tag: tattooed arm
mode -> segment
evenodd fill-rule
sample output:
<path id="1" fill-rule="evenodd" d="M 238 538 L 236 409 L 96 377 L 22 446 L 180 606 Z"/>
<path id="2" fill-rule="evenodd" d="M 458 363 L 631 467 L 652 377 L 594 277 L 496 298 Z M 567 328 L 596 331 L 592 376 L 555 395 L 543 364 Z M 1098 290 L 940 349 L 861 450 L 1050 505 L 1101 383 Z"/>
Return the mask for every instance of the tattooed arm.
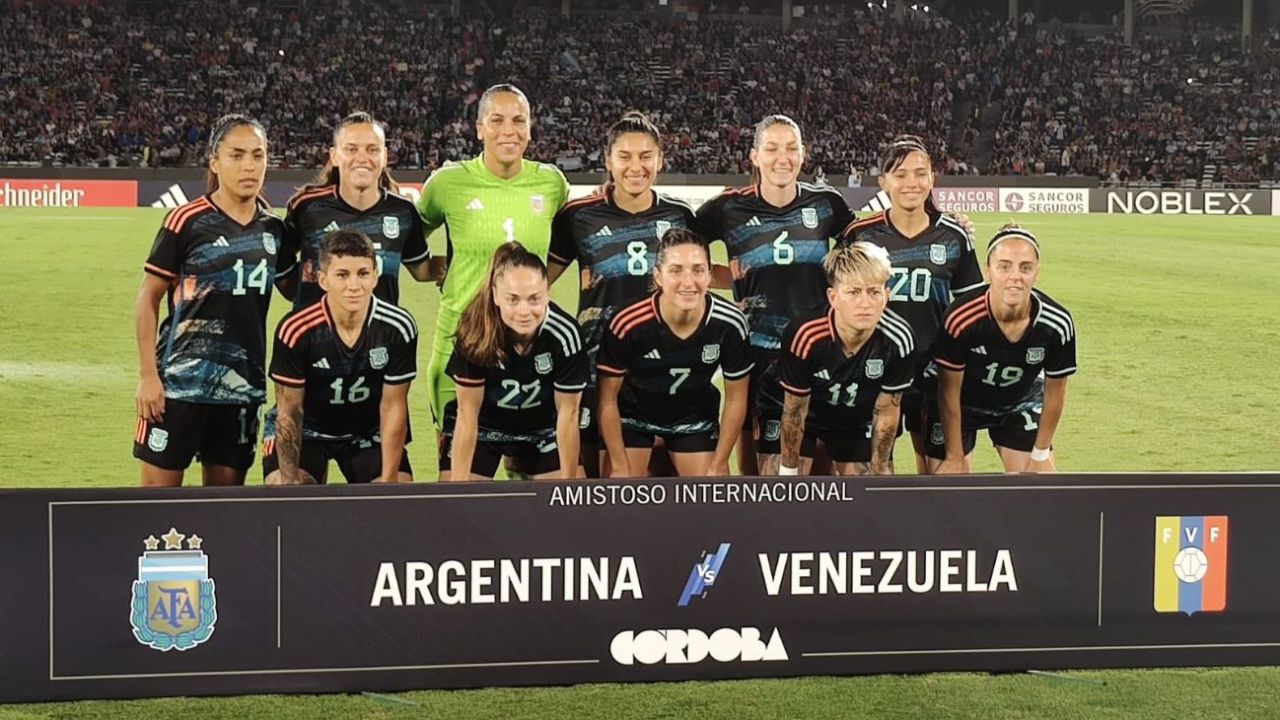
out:
<path id="1" fill-rule="evenodd" d="M 806 416 L 808 411 L 810 399 L 808 395 L 802 396 L 786 392 L 781 427 L 781 467 L 798 470 L 800 463 L 800 456 Z"/>
<path id="2" fill-rule="evenodd" d="M 279 466 L 278 484 L 287 485 L 297 485 L 304 484 L 299 468 L 302 433 L 304 389 L 292 387 L 276 383 L 277 416 L 276 439 L 276 450 Z"/>
<path id="3" fill-rule="evenodd" d="M 893 393 L 881 392 L 877 398 L 873 415 L 872 428 L 872 457 L 867 470 L 871 474 L 895 474 L 891 456 L 896 437 L 901 415 L 902 392 Z"/>

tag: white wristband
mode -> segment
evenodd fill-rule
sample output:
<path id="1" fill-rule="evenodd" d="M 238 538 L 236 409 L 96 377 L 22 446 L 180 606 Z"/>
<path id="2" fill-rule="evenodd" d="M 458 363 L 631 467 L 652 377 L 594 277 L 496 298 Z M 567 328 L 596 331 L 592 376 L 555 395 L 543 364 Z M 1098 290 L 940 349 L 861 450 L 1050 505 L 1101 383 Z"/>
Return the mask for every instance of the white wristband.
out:
<path id="1" fill-rule="evenodd" d="M 798 476 L 798 467 L 779 466 L 779 476 Z"/>
<path id="2" fill-rule="evenodd" d="M 1049 460 L 1051 456 L 1051 448 L 1044 449 L 1037 447 L 1033 447 L 1033 449 L 1030 453 L 1031 460 L 1037 462 L 1043 462 Z"/>

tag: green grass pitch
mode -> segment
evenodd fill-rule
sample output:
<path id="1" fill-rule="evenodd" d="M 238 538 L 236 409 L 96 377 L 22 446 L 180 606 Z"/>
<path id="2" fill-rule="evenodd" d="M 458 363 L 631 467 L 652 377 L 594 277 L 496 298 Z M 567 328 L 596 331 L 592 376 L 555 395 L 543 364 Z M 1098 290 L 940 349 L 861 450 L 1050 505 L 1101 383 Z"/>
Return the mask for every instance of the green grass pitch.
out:
<path id="1" fill-rule="evenodd" d="M 1071 381 L 1067 408 L 1057 439 L 1059 467 L 1073 471 L 1231 471 L 1280 469 L 1280 432 L 1276 422 L 1280 391 L 1273 366 L 1280 355 L 1280 294 L 1272 273 L 1280 266 L 1280 220 L 1267 217 L 1090 216 L 1020 216 L 1041 238 L 1045 253 L 1040 286 L 1072 310 L 1078 329 L 1080 372 Z M 1280 673 L 1273 669 L 1072 673 L 1074 680 L 1104 680 L 1107 686 L 1022 676 L 952 675 L 738 682 L 411 693 L 388 700 L 357 696 L 285 697 L 63 704 L 0 707 L 0 718 L 124 718 L 160 716 L 313 718 L 482 717 L 703 717 L 864 716 L 914 718 L 1158 718 L 1193 715 L 1210 718 L 1276 718 L 1273 698 L 1280 695 Z M 0 290 L 8 305 L 0 321 L 0 405 L 6 414 L 0 440 L 0 487 L 115 487 L 136 485 L 139 471 L 130 455 L 137 362 L 133 332 L 133 305 L 146 255 L 164 211 L 147 209 L 5 210 L 0 210 Z M 404 302 L 429 336 L 439 292 L 402 274 Z M 409 449 L 420 478 L 435 466 L 435 445 L 424 432 Z M 554 289 L 555 300 L 570 310 L 576 305 L 572 271 Z M 993 450 L 980 439 L 975 469 L 992 472 L 999 467 Z M 1006 216 L 975 215 L 979 238 L 989 237 Z M 428 425 L 425 395 L 411 393 L 411 411 L 420 427 Z M 272 329 L 288 304 L 277 295 L 269 322 Z M 257 468 L 248 482 L 262 482 Z"/>

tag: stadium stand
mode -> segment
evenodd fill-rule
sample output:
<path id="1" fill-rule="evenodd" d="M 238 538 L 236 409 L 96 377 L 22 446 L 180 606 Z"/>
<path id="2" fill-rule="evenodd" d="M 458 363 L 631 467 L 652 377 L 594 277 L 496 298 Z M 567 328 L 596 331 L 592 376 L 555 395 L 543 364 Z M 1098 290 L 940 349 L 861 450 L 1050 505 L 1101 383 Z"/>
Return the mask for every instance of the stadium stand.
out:
<path id="1" fill-rule="evenodd" d="M 762 22 L 748 2 L 722 3 L 697 21 L 633 12 L 580 11 L 568 20 L 517 2 L 513 14 L 496 15 L 483 6 L 452 18 L 439 8 L 397 0 L 306 8 L 246 5 L 231 13 L 215 3 L 17 4 L 0 11 L 0 94 L 8 111 L 0 119 L 0 164 L 96 166 L 196 166 L 211 118 L 231 109 L 260 117 L 269 128 L 274 166 L 317 167 L 327 147 L 327 128 L 353 108 L 367 109 L 388 123 L 394 167 L 426 170 L 476 151 L 469 118 L 480 89 L 497 80 L 517 82 L 533 98 L 538 125 L 531 156 L 555 161 L 568 171 L 601 169 L 600 142 L 609 124 L 629 108 L 648 111 L 665 130 L 670 172 L 746 172 L 751 123 L 767 113 L 795 115 L 807 133 L 810 172 L 869 174 L 886 139 L 906 131 L 929 138 L 941 173 L 1072 174 L 1130 183 L 1249 183 L 1276 177 L 1280 139 L 1280 35 L 1273 29 L 1252 53 L 1243 53 L 1231 31 L 1205 31 L 1143 36 L 1133 48 L 1123 45 L 1115 29 L 1087 39 L 1068 26 L 1009 22 L 987 14 L 952 18 L 912 11 L 900 23 L 878 8 L 813 6 L 817 19 L 784 32 L 778 22 Z"/>

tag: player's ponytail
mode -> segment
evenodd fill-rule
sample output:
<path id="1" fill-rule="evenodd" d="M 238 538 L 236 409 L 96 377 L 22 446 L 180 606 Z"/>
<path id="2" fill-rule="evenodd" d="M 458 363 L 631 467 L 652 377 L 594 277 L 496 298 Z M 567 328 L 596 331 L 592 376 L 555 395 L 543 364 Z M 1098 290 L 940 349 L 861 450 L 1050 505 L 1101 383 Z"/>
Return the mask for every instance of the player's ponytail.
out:
<path id="1" fill-rule="evenodd" d="M 237 127 L 248 126 L 254 128 L 262 135 L 265 147 L 266 135 L 264 127 L 260 122 L 244 114 L 232 113 L 223 116 L 216 120 L 211 129 L 206 154 L 206 193 L 214 193 L 219 187 L 219 182 L 217 174 L 207 163 L 216 157 L 219 148 L 228 132 Z"/>
<path id="2" fill-rule="evenodd" d="M 610 127 L 603 155 L 607 158 L 611 155 L 614 146 L 622 135 L 630 133 L 637 133 L 648 135 L 658 148 L 660 155 L 662 151 L 661 135 L 657 127 L 644 114 L 637 111 L 630 111 Z M 611 191 L 615 185 L 612 172 L 606 170 L 603 190 Z"/>
<path id="3" fill-rule="evenodd" d="M 467 360 L 483 367 L 495 367 L 507 359 L 505 349 L 510 331 L 502 320 L 500 311 L 495 300 L 495 286 L 498 279 L 508 271 L 522 267 L 532 269 L 546 279 L 547 275 L 546 267 L 542 260 L 519 243 L 514 241 L 502 244 L 495 252 L 488 267 L 485 281 L 477 294 L 463 312 L 459 321 L 456 338 L 457 348 Z"/>
<path id="4" fill-rule="evenodd" d="M 299 188 L 289 200 L 288 204 L 292 206 L 294 200 L 311 191 L 340 184 L 340 172 L 338 167 L 334 165 L 331 158 L 327 158 L 325 164 L 310 182 Z M 348 126 L 366 123 L 382 130 L 385 138 L 385 127 L 369 113 L 357 110 L 341 119 L 335 128 L 332 137 L 332 143 L 336 148 L 341 131 Z M 378 180 L 379 189 L 394 193 L 399 193 L 399 185 L 391 175 L 388 167 L 384 164 Z"/>
<path id="5" fill-rule="evenodd" d="M 781 114 L 773 114 L 762 119 L 754 128 L 752 149 L 759 151 L 764 141 L 764 135 L 769 128 L 778 125 L 785 125 L 794 131 L 798 144 L 803 148 L 803 135 L 797 122 L 787 115 Z M 761 182 L 762 178 L 759 168 L 753 164 L 751 170 L 751 185 L 756 186 Z"/>
<path id="6" fill-rule="evenodd" d="M 879 168 L 882 175 L 888 175 L 898 168 L 912 152 L 918 152 L 923 155 L 932 173 L 932 162 L 930 154 L 922 138 L 918 136 L 909 134 L 899 134 L 883 151 Z M 925 211 L 931 214 L 937 214 L 941 212 L 934 201 L 932 193 L 925 197 Z"/>

